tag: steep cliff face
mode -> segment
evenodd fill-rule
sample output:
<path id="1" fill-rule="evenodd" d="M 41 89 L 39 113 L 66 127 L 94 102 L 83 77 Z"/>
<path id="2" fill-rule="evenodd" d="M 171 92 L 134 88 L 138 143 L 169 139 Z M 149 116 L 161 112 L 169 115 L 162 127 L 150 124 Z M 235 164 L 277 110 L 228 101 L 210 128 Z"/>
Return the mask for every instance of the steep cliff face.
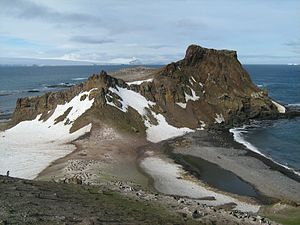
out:
<path id="1" fill-rule="evenodd" d="M 194 45 L 188 47 L 184 59 L 168 65 L 160 70 L 155 76 L 152 83 L 146 83 L 139 86 L 139 91 L 160 106 L 160 110 L 167 114 L 170 122 L 180 125 L 185 124 L 189 127 L 195 128 L 203 122 L 209 125 L 217 123 L 223 123 L 230 124 L 239 123 L 245 120 L 253 118 L 264 118 L 277 116 L 278 112 L 277 109 L 265 92 L 260 89 L 253 84 L 249 76 L 237 59 L 237 55 L 235 51 L 207 49 Z"/>
<path id="2" fill-rule="evenodd" d="M 142 81 L 127 83 L 120 79 L 113 78 L 105 72 L 92 76 L 84 83 L 62 92 L 50 93 L 37 97 L 19 99 L 12 120 L 15 124 L 23 120 L 31 120 L 41 113 L 44 121 L 58 105 L 64 104 L 84 91 L 94 90 L 88 97 L 95 99 L 91 110 L 100 112 L 107 110 L 111 113 L 106 113 L 106 117 L 114 116 L 114 122 L 119 119 L 115 115 L 122 115 L 121 119 L 130 122 L 127 118 L 132 116 L 144 124 L 143 127 L 151 133 L 170 125 L 172 132 L 181 127 L 186 127 L 179 132 L 187 132 L 192 129 L 214 126 L 221 124 L 234 125 L 253 118 L 269 118 L 278 116 L 278 109 L 266 93 L 253 84 L 248 74 L 239 62 L 235 51 L 207 49 L 192 44 L 187 50 L 184 59 L 168 65 L 153 73 L 152 78 Z M 101 120 L 101 116 L 95 119 Z"/>

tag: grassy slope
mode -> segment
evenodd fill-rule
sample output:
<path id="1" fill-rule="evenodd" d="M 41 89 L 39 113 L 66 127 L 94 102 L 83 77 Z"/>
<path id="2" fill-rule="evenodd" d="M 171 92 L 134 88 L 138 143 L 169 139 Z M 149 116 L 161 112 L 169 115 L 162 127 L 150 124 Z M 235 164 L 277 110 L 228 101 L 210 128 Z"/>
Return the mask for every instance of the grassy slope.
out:
<path id="1" fill-rule="evenodd" d="M 267 217 L 279 223 L 286 225 L 299 225 L 300 223 L 300 206 L 296 207 L 291 206 L 287 205 L 281 208 L 279 208 L 275 205 L 273 206 L 269 206 L 262 208 L 259 214 L 265 217 Z"/>
<path id="2" fill-rule="evenodd" d="M 168 211 L 161 206 L 157 205 L 152 205 L 123 197 L 116 193 L 100 190 L 96 187 L 67 184 L 61 184 L 37 181 L 30 181 L 4 177 L 0 176 L 0 224 L 75 224 L 83 221 L 87 224 L 93 223 L 98 224 L 104 223 L 115 224 L 200 224 L 195 221 L 185 220 L 181 217 Z"/>

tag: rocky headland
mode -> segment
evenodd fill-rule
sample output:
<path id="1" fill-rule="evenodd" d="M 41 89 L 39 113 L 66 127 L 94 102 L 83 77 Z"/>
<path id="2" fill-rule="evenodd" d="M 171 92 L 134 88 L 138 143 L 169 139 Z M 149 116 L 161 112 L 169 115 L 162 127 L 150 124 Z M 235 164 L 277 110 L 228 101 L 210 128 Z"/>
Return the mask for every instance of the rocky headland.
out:
<path id="1" fill-rule="evenodd" d="M 275 118 L 279 116 L 283 109 L 278 107 L 279 103 L 275 103 L 268 96 L 266 91 L 260 89 L 252 83 L 249 75 L 243 68 L 238 59 L 235 51 L 207 49 L 194 45 L 188 47 L 184 60 L 169 64 L 157 71 L 147 71 L 146 76 L 141 77 L 146 81 L 135 83 L 136 82 L 128 83 L 119 78 L 117 79 L 103 71 L 99 74 L 94 74 L 85 82 L 79 85 L 72 87 L 66 91 L 60 92 L 48 93 L 42 96 L 19 99 L 12 120 L 14 124 L 24 120 L 33 120 L 38 114 L 43 114 L 42 118 L 47 118 L 48 112 L 54 109 L 58 105 L 69 101 L 81 92 L 95 89 L 90 97 L 96 99 L 91 110 L 105 110 L 111 107 L 110 101 L 117 106 L 115 110 L 122 106 L 122 100 L 120 101 L 118 94 L 112 92 L 111 88 L 121 87 L 138 93 L 146 98 L 147 100 L 155 103 L 154 112 L 163 114 L 169 123 L 178 127 L 188 127 L 192 129 L 198 128 L 202 125 L 213 126 L 217 124 L 237 125 L 250 119 L 258 119 Z"/>
<path id="2" fill-rule="evenodd" d="M 0 224 L 16 224 L 20 223 L 45 224 L 53 223 L 64 224 L 177 224 L 278 224 L 270 219 L 262 218 L 265 215 L 280 222 L 285 222 L 284 213 L 294 216 L 299 212 L 299 181 L 292 176 L 286 176 L 285 170 L 280 169 L 252 154 L 246 149 L 227 137 L 229 128 L 246 123 L 251 120 L 286 118 L 296 116 L 299 112 L 287 108 L 269 97 L 267 92 L 253 84 L 249 75 L 239 62 L 235 51 L 209 49 L 194 45 L 190 45 L 184 58 L 158 69 L 139 68 L 131 68 L 108 74 L 104 71 L 98 74 L 94 74 L 85 82 L 60 92 L 50 92 L 41 96 L 18 99 L 12 118 L 1 133 L 0 147 L 7 153 L 9 160 L 2 163 L 1 173 L 9 169 L 12 175 L 36 181 L 20 180 L 15 178 L 1 177 L 1 194 Z M 210 184 L 199 175 L 204 168 L 223 172 L 255 192 L 255 197 L 228 191 Z M 193 163 L 201 164 L 200 158 L 207 161 L 199 171 Z M 145 214 L 144 220 L 141 216 L 143 210 Z M 14 167 L 15 160 L 19 163 Z M 63 208 L 67 211 L 58 210 Z M 274 215 L 273 210 L 279 218 Z"/>

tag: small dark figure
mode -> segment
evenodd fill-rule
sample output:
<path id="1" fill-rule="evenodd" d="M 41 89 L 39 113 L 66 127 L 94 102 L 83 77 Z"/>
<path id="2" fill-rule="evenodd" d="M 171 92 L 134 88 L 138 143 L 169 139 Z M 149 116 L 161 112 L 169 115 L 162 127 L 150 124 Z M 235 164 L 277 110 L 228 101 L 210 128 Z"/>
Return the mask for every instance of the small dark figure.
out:
<path id="1" fill-rule="evenodd" d="M 9 176 L 10 171 L 8 170 L 6 174 L 7 176 L 8 178 Z"/>

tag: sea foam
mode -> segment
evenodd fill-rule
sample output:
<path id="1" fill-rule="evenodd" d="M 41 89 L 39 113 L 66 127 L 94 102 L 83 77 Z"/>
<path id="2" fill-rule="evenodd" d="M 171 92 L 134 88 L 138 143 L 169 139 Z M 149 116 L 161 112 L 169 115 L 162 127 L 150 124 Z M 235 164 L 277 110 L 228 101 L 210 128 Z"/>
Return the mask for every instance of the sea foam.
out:
<path id="1" fill-rule="evenodd" d="M 266 158 L 276 164 L 287 169 L 297 175 L 300 176 L 300 172 L 297 171 L 292 168 L 289 167 L 274 160 L 270 157 L 264 154 L 256 147 L 251 143 L 246 140 L 243 134 L 243 133 L 247 133 L 246 129 L 249 126 L 245 125 L 239 128 L 233 128 L 229 130 L 233 135 L 235 141 L 243 145 L 248 149 Z"/>

